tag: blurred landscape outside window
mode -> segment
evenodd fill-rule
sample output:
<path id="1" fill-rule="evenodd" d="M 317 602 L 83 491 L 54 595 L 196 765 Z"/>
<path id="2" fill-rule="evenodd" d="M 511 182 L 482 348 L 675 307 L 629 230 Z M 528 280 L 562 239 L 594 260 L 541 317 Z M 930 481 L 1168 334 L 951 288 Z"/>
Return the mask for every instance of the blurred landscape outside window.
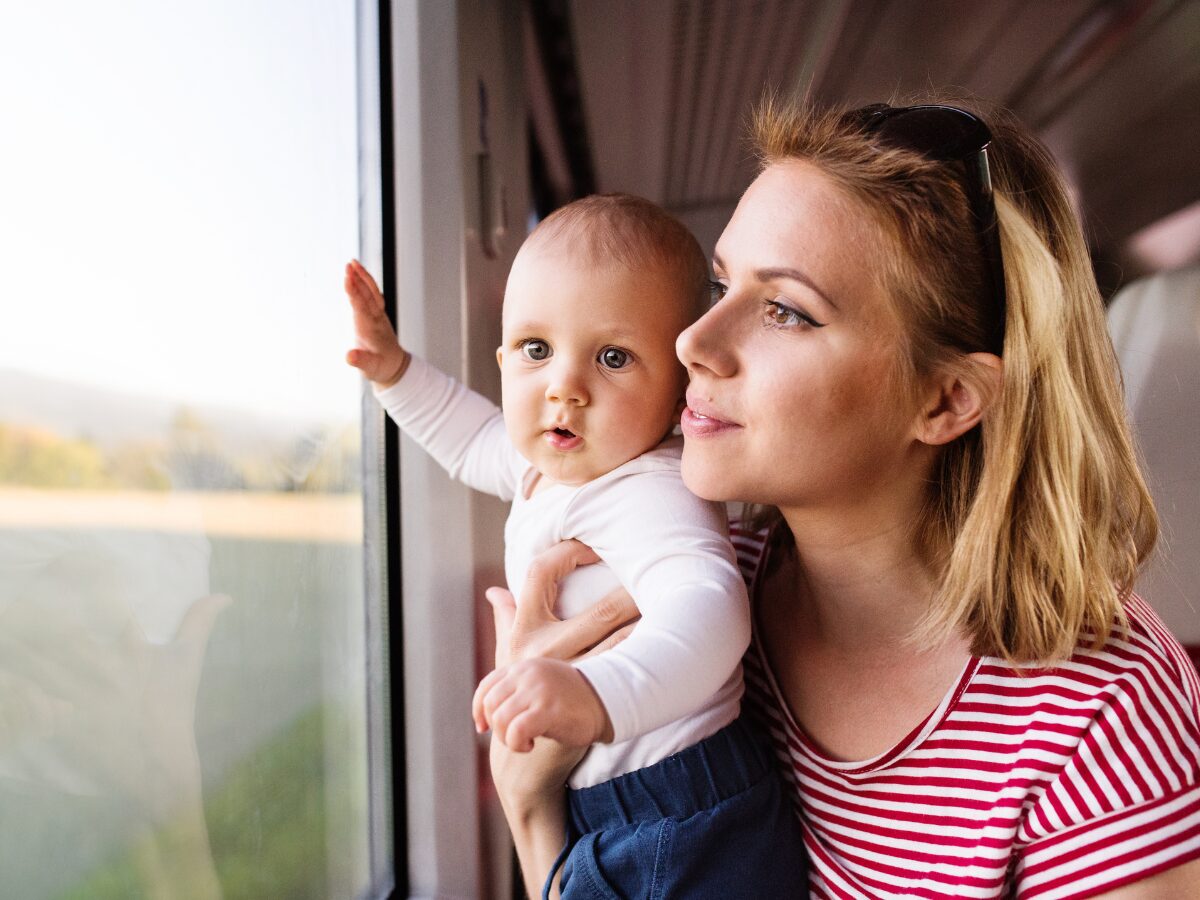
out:
<path id="1" fill-rule="evenodd" d="M 342 360 L 352 338 L 341 288 L 341 267 L 359 249 L 355 5 L 327 0 L 85 3 L 12 6 L 0 31 L 0 103 L 6 135 L 0 156 L 0 591 L 0 898 L 315 898 L 364 896 L 370 887 L 366 682 L 369 640 L 364 575 L 360 379 Z"/>

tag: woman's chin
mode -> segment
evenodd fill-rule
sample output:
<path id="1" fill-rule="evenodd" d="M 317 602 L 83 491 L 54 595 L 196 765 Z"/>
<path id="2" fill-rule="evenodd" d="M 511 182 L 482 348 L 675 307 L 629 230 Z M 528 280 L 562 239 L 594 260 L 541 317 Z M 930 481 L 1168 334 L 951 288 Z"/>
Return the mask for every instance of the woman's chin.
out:
<path id="1" fill-rule="evenodd" d="M 704 500 L 720 502 L 739 501 L 743 499 L 735 478 L 738 473 L 727 466 L 696 460 L 694 454 L 691 460 L 685 445 L 681 466 L 681 473 L 685 486 L 694 494 Z"/>

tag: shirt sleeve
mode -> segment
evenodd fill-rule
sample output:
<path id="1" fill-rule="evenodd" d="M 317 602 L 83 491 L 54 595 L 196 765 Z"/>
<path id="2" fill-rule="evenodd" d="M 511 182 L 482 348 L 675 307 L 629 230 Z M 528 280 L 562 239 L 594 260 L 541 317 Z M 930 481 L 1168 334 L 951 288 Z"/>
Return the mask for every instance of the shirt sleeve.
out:
<path id="1" fill-rule="evenodd" d="M 515 496 L 521 476 L 529 464 L 517 452 L 508 438 L 500 409 L 488 400 L 421 359 L 413 357 L 403 377 L 392 386 L 374 391 L 377 399 L 400 428 L 438 462 L 454 478 L 475 489 L 510 501 Z"/>
<path id="2" fill-rule="evenodd" d="M 633 473 L 581 494 L 565 513 L 563 534 L 590 545 L 611 569 L 636 602 L 642 617 L 629 637 L 613 649 L 575 664 L 599 694 L 612 723 L 616 743 L 638 736 L 696 711 L 723 687 L 737 670 L 750 638 L 750 616 L 746 590 L 729 540 L 724 507 L 701 500 L 684 487 L 677 468 Z"/>
<path id="3" fill-rule="evenodd" d="M 1079 682 L 1097 685 L 1091 696 L 1074 700 L 1092 708 L 1075 750 L 1028 811 L 1020 830 L 1014 873 L 1018 899 L 1073 900 L 1096 896 L 1200 857 L 1200 713 L 1196 672 L 1184 652 L 1140 600 L 1135 600 L 1149 620 L 1144 630 L 1110 642 L 1102 652 L 1074 658 L 1069 665 Z"/>

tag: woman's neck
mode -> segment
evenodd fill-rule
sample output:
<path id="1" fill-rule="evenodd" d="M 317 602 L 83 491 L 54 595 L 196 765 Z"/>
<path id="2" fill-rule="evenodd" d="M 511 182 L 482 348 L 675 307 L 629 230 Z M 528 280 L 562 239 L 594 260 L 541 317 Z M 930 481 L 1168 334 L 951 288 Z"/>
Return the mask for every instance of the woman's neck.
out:
<path id="1" fill-rule="evenodd" d="M 767 567 L 757 593 L 757 623 L 762 647 L 791 714 L 810 739 L 827 755 L 846 762 L 872 759 L 891 748 L 936 708 L 959 678 L 970 656 L 968 641 L 953 635 L 929 647 L 905 640 L 927 609 L 936 584 L 911 547 L 908 527 L 855 529 L 843 514 L 836 524 L 786 511 L 785 517 L 796 539 L 795 552 L 778 552 Z"/>
<path id="2" fill-rule="evenodd" d="M 833 648 L 868 652 L 877 647 L 893 645 L 907 636 L 927 610 L 935 588 L 935 578 L 915 548 L 909 518 L 883 515 L 877 510 L 856 515 L 845 510 L 823 515 L 807 510 L 780 510 L 795 540 L 794 557 L 779 575 L 792 580 L 792 589 L 786 592 L 799 606 L 808 633 L 806 639 Z"/>

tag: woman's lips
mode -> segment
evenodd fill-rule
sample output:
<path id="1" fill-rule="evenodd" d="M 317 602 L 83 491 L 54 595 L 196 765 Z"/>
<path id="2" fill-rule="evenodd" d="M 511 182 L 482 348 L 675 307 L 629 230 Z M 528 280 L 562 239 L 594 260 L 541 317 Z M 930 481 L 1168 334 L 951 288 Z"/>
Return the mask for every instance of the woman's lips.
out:
<path id="1" fill-rule="evenodd" d="M 689 398 L 688 404 L 683 411 L 681 418 L 681 429 L 685 437 L 703 437 L 734 430 L 742 426 L 722 419 L 712 414 L 703 404 L 695 403 Z"/>

